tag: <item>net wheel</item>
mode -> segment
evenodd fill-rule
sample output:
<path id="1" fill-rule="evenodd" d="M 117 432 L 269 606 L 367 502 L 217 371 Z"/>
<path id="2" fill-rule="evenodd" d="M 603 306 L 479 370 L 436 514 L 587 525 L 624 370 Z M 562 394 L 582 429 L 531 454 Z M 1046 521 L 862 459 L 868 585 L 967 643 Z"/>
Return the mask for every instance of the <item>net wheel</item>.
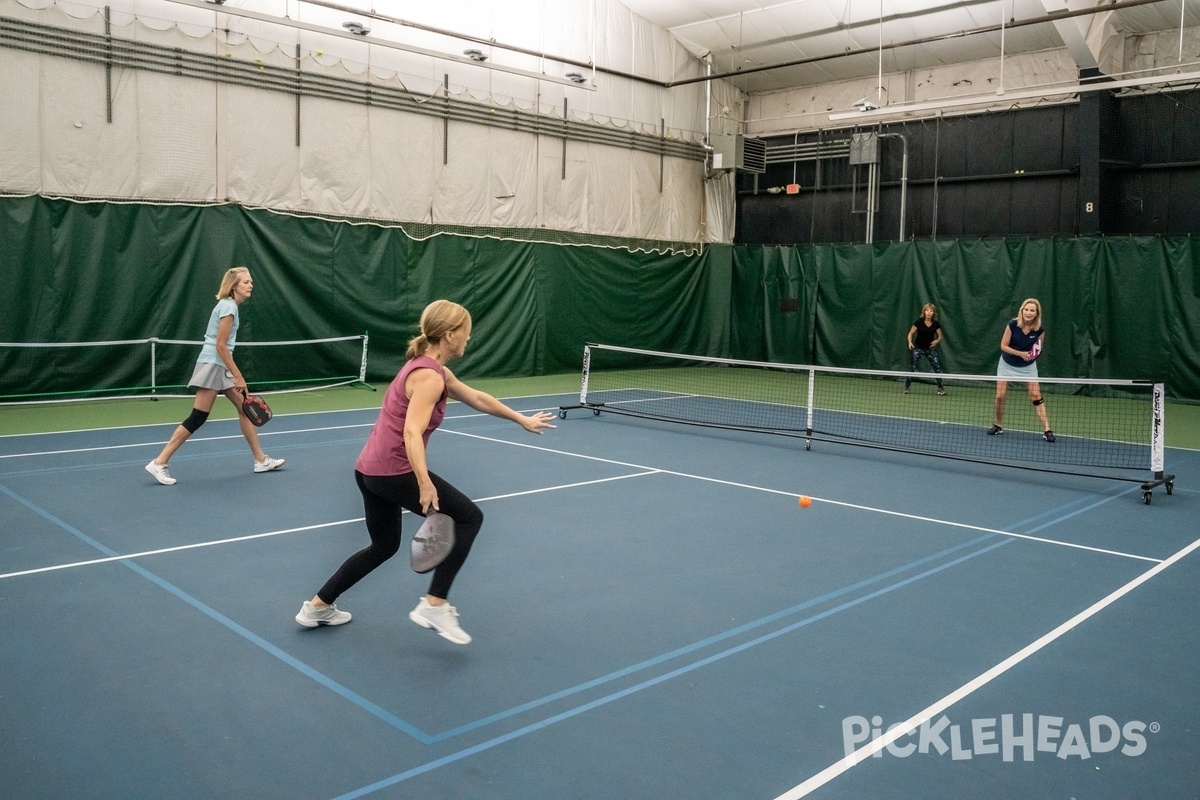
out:
<path id="1" fill-rule="evenodd" d="M 1147 505 L 1151 504 L 1152 492 L 1149 490 L 1145 490 L 1143 493 L 1143 502 Z"/>
<path id="2" fill-rule="evenodd" d="M 560 420 L 565 420 L 567 415 L 567 413 L 565 409 L 560 409 L 558 413 L 558 416 Z"/>
<path id="3" fill-rule="evenodd" d="M 1166 492 L 1169 496 L 1173 494 L 1173 481 L 1168 481 L 1165 484 Z"/>
<path id="4" fill-rule="evenodd" d="M 593 413 L 594 416 L 599 416 L 601 412 L 600 411 L 599 409 L 593 409 L 592 413 Z"/>

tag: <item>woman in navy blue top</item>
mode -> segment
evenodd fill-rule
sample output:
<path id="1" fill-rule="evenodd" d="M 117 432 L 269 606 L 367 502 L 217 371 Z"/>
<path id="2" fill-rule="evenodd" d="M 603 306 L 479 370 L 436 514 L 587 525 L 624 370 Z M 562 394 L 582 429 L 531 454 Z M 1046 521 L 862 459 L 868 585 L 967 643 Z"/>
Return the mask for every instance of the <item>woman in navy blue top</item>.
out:
<path id="1" fill-rule="evenodd" d="M 1044 338 L 1045 331 L 1042 325 L 1042 311 L 1040 303 L 1036 298 L 1029 298 L 1023 302 L 1016 317 L 1008 322 L 1003 333 L 1000 346 L 1001 354 L 997 370 L 998 377 L 1020 379 L 1026 382 L 1028 394 L 1043 428 L 1043 439 L 1050 443 L 1055 442 L 1055 436 L 1050 427 L 1047 414 L 1037 381 L 1038 374 L 1033 347 L 1038 344 L 1039 351 Z M 988 431 L 989 436 L 1003 433 L 1002 425 L 1005 408 L 1007 381 L 1001 380 L 997 382 L 995 401 L 995 423 Z"/>

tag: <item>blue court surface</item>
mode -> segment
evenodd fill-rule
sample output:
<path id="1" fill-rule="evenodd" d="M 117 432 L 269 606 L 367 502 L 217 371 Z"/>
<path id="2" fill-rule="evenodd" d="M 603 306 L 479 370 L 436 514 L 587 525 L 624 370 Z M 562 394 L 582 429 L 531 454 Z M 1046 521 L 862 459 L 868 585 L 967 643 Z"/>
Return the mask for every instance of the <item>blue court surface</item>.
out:
<path id="1" fill-rule="evenodd" d="M 303 629 L 292 618 L 344 558 L 368 543 L 352 468 L 376 411 L 280 415 L 261 431 L 267 453 L 288 460 L 280 472 L 257 475 L 234 422 L 210 422 L 171 461 L 177 486 L 159 486 L 143 471 L 174 425 L 0 437 L 0 600 L 5 610 L 0 653 L 0 791 L 1 798 L 467 798 L 624 800 L 822 798 L 1200 798 L 1200 553 L 1196 530 L 1200 453 L 1169 449 L 1166 468 L 1178 476 L 1172 496 L 1160 487 L 1146 506 L 1138 484 L 1038 473 L 830 444 L 659 423 L 576 410 L 541 437 L 454 403 L 430 447 L 430 466 L 478 501 L 486 516 L 483 531 L 450 596 L 474 642 L 459 647 L 407 620 L 428 584 L 407 566 L 407 536 L 401 553 L 337 600 L 355 619 L 341 627 Z M 573 398 L 550 396 L 509 400 L 522 411 L 557 408 Z"/>

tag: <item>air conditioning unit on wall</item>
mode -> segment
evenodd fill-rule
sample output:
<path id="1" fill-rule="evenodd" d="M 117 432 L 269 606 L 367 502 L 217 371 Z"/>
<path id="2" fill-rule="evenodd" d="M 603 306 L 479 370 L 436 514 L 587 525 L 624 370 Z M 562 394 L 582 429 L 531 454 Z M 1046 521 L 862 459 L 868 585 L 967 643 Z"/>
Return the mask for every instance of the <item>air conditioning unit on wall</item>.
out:
<path id="1" fill-rule="evenodd" d="M 712 148 L 712 159 L 711 168 L 715 170 L 724 169 L 734 169 L 745 172 L 760 174 L 765 172 L 766 164 L 766 143 L 760 139 L 748 138 L 740 134 L 715 134 L 710 137 L 710 144 Z"/>

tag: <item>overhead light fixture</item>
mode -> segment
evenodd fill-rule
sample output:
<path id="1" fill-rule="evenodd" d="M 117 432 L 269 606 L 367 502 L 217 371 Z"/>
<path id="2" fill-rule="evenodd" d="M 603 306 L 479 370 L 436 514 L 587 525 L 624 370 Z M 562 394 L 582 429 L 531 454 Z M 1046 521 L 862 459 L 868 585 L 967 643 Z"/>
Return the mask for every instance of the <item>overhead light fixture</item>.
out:
<path id="1" fill-rule="evenodd" d="M 465 49 L 462 54 L 477 62 L 483 62 L 487 60 L 488 56 L 479 49 Z"/>
<path id="2" fill-rule="evenodd" d="M 342 27 L 354 35 L 365 36 L 370 33 L 370 28 L 359 22 L 353 21 L 343 22 Z"/>
<path id="3" fill-rule="evenodd" d="M 586 78 L 580 73 L 577 72 L 565 73 L 566 78 L 577 84 L 582 84 L 586 82 Z"/>
<path id="4" fill-rule="evenodd" d="M 916 113 L 935 113 L 974 106 L 1007 103 L 1010 107 L 1019 105 L 1021 101 L 1046 99 L 1098 91 L 1134 90 L 1146 87 L 1172 87 L 1195 88 L 1200 85 L 1200 71 L 1182 73 L 1163 74 L 1130 79 L 1059 86 L 1049 86 L 1005 93 L 1002 97 L 992 93 L 941 99 L 932 101 L 894 104 L 884 108 L 877 107 L 863 108 L 856 103 L 857 112 L 841 112 L 828 115 L 831 121 L 859 120 L 862 113 L 874 117 L 897 116 Z"/>
<path id="5" fill-rule="evenodd" d="M 207 0 L 205 1 L 214 5 L 222 5 L 227 1 L 225 0 Z"/>
<path id="6" fill-rule="evenodd" d="M 880 106 L 865 97 L 852 104 L 860 112 L 866 113 L 865 112 L 877 110 Z"/>
<path id="7" fill-rule="evenodd" d="M 366 36 L 370 30 L 359 22 L 354 24 L 361 26 L 361 33 L 351 32 L 350 27 L 343 23 L 344 32 L 339 32 L 334 28 L 285 17 L 259 12 L 236 5 L 222 6 L 221 13 L 274 25 L 279 25 L 327 36 L 346 38 Z M 373 46 L 419 55 L 434 59 L 461 58 L 442 50 L 435 50 L 388 40 L 384 38 L 373 38 L 368 43 Z M 498 63 L 488 63 L 479 65 L 487 69 L 545 82 L 565 85 L 571 82 L 566 78 Z M 208 0 L 164 0 L 169 3 L 210 10 L 214 4 Z M 584 86 L 588 91 L 595 91 L 594 87 Z M 352 9 L 342 9 L 348 12 Z"/>

